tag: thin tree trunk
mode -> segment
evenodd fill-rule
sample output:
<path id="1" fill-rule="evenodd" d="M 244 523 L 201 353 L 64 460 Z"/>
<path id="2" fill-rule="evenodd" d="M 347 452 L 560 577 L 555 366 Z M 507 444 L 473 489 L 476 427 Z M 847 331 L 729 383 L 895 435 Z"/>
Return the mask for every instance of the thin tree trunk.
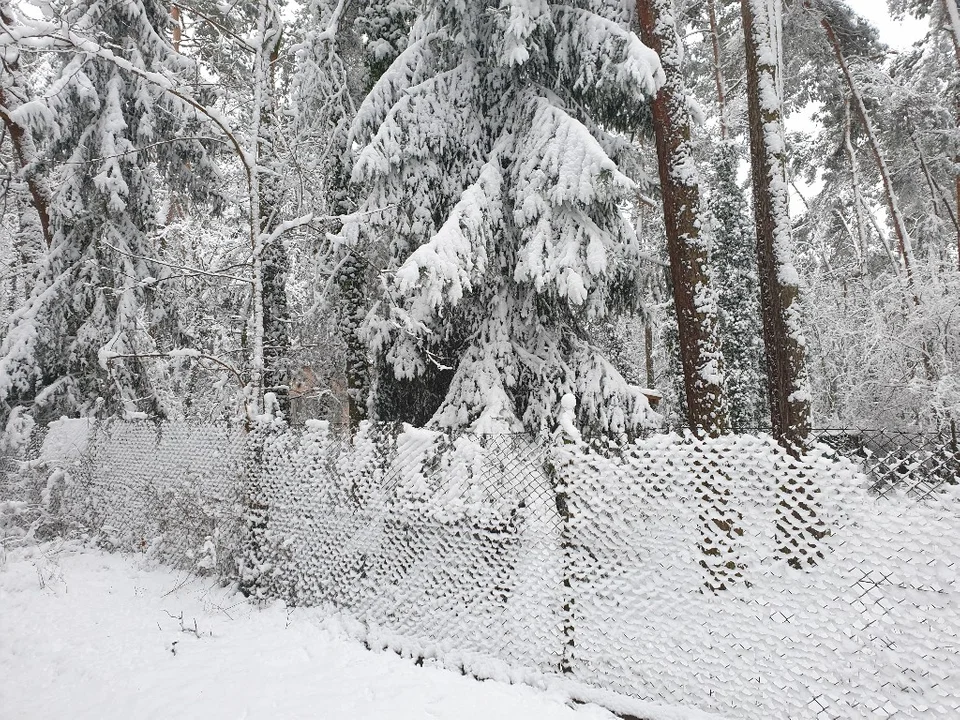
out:
<path id="1" fill-rule="evenodd" d="M 958 73 L 960 73 L 960 11 L 956 0 L 942 0 L 946 14 L 950 22 L 950 30 L 958 66 Z M 955 198 L 956 216 L 960 219 L 960 141 L 957 141 L 957 150 L 954 157 L 955 173 Z M 960 129 L 960 89 L 954 87 L 955 117 L 955 125 Z M 960 225 L 958 225 L 957 234 L 958 269 L 960 269 Z"/>
<path id="2" fill-rule="evenodd" d="M 910 137 L 913 145 L 916 151 L 918 160 L 929 190 L 930 190 L 934 213 L 937 217 L 941 217 L 938 206 L 942 205 L 952 225 L 960 234 L 960 223 L 945 193 L 930 171 L 929 166 L 918 141 L 915 134 L 911 132 Z"/>
<path id="3" fill-rule="evenodd" d="M 369 307 L 368 265 L 365 258 L 366 247 L 346 248 L 348 254 L 342 261 L 337 282 L 339 293 L 337 312 L 341 335 L 345 344 L 345 376 L 350 430 L 354 430 L 368 416 L 367 403 L 373 371 L 369 359 L 369 350 L 366 342 L 361 336 L 361 328 Z M 342 216 L 355 210 L 350 189 L 350 170 L 346 159 L 349 155 L 346 132 L 341 132 L 332 141 L 340 152 L 331 168 L 329 186 L 334 212 Z M 359 3 L 349 3 L 342 8 L 342 14 L 334 25 L 330 41 L 338 55 L 354 54 L 362 42 L 354 28 Z M 344 71 L 342 81 L 347 87 L 346 97 L 352 112 L 364 95 L 367 78 Z"/>
<path id="4" fill-rule="evenodd" d="M 867 244 L 866 229 L 860 199 L 859 169 L 851 137 L 851 122 L 850 103 L 849 98 L 845 104 L 844 125 L 844 142 L 851 169 L 851 182 L 853 191 L 855 216 L 857 229 L 857 235 L 854 243 L 857 255 L 859 272 L 862 276 L 864 269 L 864 259 L 866 252 Z M 846 226 L 843 216 L 839 215 L 842 220 Z M 851 239 L 855 239 L 852 232 Z"/>
<path id="5" fill-rule="evenodd" d="M 344 260 L 341 267 L 339 280 L 340 298 L 339 312 L 342 331 L 346 347 L 346 362 L 345 373 L 349 420 L 351 428 L 356 428 L 367 416 L 366 398 L 368 390 L 370 368 L 367 358 L 368 350 L 366 344 L 358 332 L 366 314 L 367 296 L 364 264 L 357 255 L 352 252 Z"/>
<path id="6" fill-rule="evenodd" d="M 264 298 L 264 387 L 276 397 L 277 409 L 288 419 L 290 415 L 289 392 L 290 313 L 286 290 L 290 266 L 288 254 L 282 238 L 278 236 L 262 247 L 262 290 Z M 269 153 L 270 161 L 265 163 L 273 170 L 261 183 L 262 192 L 260 210 L 262 232 L 271 237 L 281 222 L 281 205 L 282 199 L 281 176 L 276 159 L 279 108 L 277 102 L 276 73 L 282 39 L 282 26 L 278 8 L 272 2 L 267 35 L 268 50 L 266 54 L 269 62 L 266 89 L 269 94 L 263 103 L 260 137 L 265 147 L 261 154 Z"/>
<path id="7" fill-rule="evenodd" d="M 680 65 L 681 52 L 678 46 L 671 0 L 638 0 L 637 5 L 643 42 L 660 54 L 666 80 L 653 102 L 653 113 L 666 233 L 679 335 L 688 418 L 691 427 L 715 436 L 725 432 L 729 426 L 715 294 L 711 288 L 708 269 L 709 241 L 702 231 L 699 185 L 694 168 L 690 136 L 689 116 Z"/>
<path id="8" fill-rule="evenodd" d="M 859 199 L 863 207 L 863 209 L 870 221 L 885 251 L 885 253 L 891 265 L 892 270 L 895 276 L 899 277 L 902 270 L 902 266 L 898 261 L 895 254 L 888 241 L 886 236 L 873 213 L 867 204 L 865 199 L 861 196 Z"/>
<path id="9" fill-rule="evenodd" d="M 19 65 L 19 56 L 16 48 L 8 48 L 2 57 L 3 77 L 0 81 L 0 115 L 10 137 L 17 163 L 24 178 L 31 198 L 31 202 L 38 216 L 42 236 L 48 249 L 52 243 L 52 234 L 49 209 L 50 205 L 49 194 L 35 175 L 34 170 L 37 153 L 32 139 L 28 131 L 12 118 L 11 113 L 24 102 L 24 98 L 19 96 L 25 92 L 26 84 Z M 0 4 L 0 20 L 6 28 L 13 27 L 17 22 L 8 0 L 3 0 Z"/>
<path id="10" fill-rule="evenodd" d="M 654 389 L 656 386 L 656 380 L 653 349 L 653 327 L 651 319 L 648 316 L 644 318 L 644 337 L 645 359 L 646 383 L 647 388 Z"/>
<path id="11" fill-rule="evenodd" d="M 269 212 L 269 202 L 264 204 L 262 174 L 262 152 L 264 121 L 268 115 L 263 112 L 265 104 L 271 102 L 272 94 L 269 84 L 271 80 L 270 58 L 272 54 L 271 35 L 273 9 L 271 0 L 259 0 L 256 41 L 256 52 L 253 71 L 253 105 L 251 113 L 250 191 L 249 212 L 251 243 L 253 285 L 252 289 L 253 311 L 253 330 L 251 368 L 247 402 L 248 422 L 263 411 L 265 375 L 265 358 L 264 247 L 267 231 L 263 224 L 264 212 Z"/>
<path id="12" fill-rule="evenodd" d="M 715 7 L 715 0 L 707 1 L 711 41 L 714 63 L 714 75 L 719 111 L 721 138 L 725 140 L 728 135 L 726 99 L 726 91 L 721 67 L 720 48 L 717 21 Z"/>
<path id="13" fill-rule="evenodd" d="M 180 7 L 175 4 L 170 7 L 170 15 L 172 30 L 172 44 L 175 52 L 180 53 L 180 45 L 182 38 L 182 16 Z"/>
<path id="14" fill-rule="evenodd" d="M 275 152 L 277 127 L 275 73 L 282 36 L 282 27 L 278 10 L 273 0 L 260 0 L 254 75 L 254 102 L 251 133 L 253 140 L 251 223 L 253 239 L 254 309 L 254 342 L 251 375 L 256 407 L 261 409 L 265 392 L 273 393 L 278 410 L 289 417 L 288 373 L 286 367 L 289 345 L 289 310 L 286 295 L 286 280 L 289 269 L 289 261 L 281 237 L 268 240 L 280 223 L 280 188 L 278 172 L 263 173 L 262 168 L 276 164 L 270 156 Z"/>

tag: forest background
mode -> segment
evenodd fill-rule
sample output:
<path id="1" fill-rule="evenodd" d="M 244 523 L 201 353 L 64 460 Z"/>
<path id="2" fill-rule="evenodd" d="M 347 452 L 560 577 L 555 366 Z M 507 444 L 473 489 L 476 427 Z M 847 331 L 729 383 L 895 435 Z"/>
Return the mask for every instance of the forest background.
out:
<path id="1" fill-rule="evenodd" d="M 320 416 L 348 426 L 367 418 L 479 431 L 552 430 L 575 403 L 577 432 L 634 433 L 667 418 L 707 429 L 764 428 L 801 445 L 810 426 L 949 429 L 960 415 L 960 21 L 956 0 L 889 0 L 889 13 L 924 30 L 910 47 L 885 46 L 874 26 L 843 1 L 606 0 L 465 2 L 339 0 L 164 3 L 153 0 L 57 0 L 27 4 L 1 0 L 3 209 L 0 219 L 0 420 L 12 445 L 34 424 L 66 415 L 223 419 L 281 413 L 294 421 Z"/>

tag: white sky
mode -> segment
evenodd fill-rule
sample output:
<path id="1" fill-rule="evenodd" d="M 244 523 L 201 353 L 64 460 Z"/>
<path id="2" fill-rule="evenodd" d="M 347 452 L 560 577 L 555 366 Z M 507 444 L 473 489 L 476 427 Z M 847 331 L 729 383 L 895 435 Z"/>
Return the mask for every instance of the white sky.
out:
<path id="1" fill-rule="evenodd" d="M 927 29 L 927 21 L 921 20 L 908 16 L 899 21 L 890 18 L 885 0 L 845 0 L 846 4 L 863 17 L 871 21 L 879 31 L 881 40 L 896 50 L 903 50 L 909 48 L 913 43 L 924 35 Z"/>

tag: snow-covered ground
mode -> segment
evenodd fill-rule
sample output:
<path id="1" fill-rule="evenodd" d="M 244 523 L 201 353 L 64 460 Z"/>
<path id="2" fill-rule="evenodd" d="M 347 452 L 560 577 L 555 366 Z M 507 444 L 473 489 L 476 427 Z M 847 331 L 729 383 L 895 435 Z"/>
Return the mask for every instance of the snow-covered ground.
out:
<path id="1" fill-rule="evenodd" d="M 306 609 L 287 610 L 280 604 L 260 610 L 246 603 L 242 597 L 209 581 L 159 568 L 145 568 L 133 558 L 97 552 L 74 545 L 49 545 L 10 552 L 0 570 L 0 719 L 9 720 L 84 718 L 136 720 L 149 718 L 256 719 L 316 718 L 361 720 L 365 718 L 451 720 L 492 719 L 583 720 L 612 719 L 611 713 L 594 706 L 569 707 L 560 697 L 526 687 L 478 681 L 435 667 L 420 667 L 389 652 L 373 653 L 348 637 L 339 624 Z"/>

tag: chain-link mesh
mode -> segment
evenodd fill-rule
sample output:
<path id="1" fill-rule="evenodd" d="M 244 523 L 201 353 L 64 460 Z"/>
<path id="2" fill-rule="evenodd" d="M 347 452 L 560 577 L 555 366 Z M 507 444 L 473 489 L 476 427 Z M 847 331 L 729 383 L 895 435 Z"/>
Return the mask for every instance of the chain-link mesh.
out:
<path id="1" fill-rule="evenodd" d="M 70 531 L 69 518 L 60 510 L 64 483 L 64 461 L 72 448 L 61 443 L 47 443 L 48 428 L 44 426 L 32 427 L 26 442 L 13 450 L 7 449 L 0 453 L 0 561 L 6 547 L 23 543 L 49 539 Z M 48 449 L 46 458 L 41 451 L 45 445 Z"/>
<path id="2" fill-rule="evenodd" d="M 64 499 L 74 516 L 109 545 L 150 553 L 168 563 L 204 572 L 219 572 L 229 576 L 235 575 L 234 558 L 241 533 L 242 509 L 240 499 L 246 476 L 244 466 L 247 437 L 241 428 L 180 423 L 126 422 L 113 420 L 96 424 L 85 441 L 81 464 L 69 477 Z"/>
<path id="3" fill-rule="evenodd" d="M 224 427 L 108 422 L 95 427 L 66 494 L 72 512 L 123 546 L 150 550 L 167 561 L 236 577 L 248 593 L 339 610 L 385 632 L 395 650 L 431 655 L 456 666 L 465 653 L 544 673 L 556 673 L 624 695 L 703 708 L 739 718 L 960 717 L 960 499 L 955 452 L 948 443 L 886 447 L 864 434 L 828 432 L 801 462 L 782 451 L 768 436 L 742 435 L 702 440 L 687 432 L 660 434 L 621 443 L 570 444 L 524 436 L 450 436 L 426 430 L 370 426 L 352 438 L 336 436 L 320 423 L 299 431 L 265 424 L 249 432 Z"/>
<path id="4" fill-rule="evenodd" d="M 397 434 L 378 428 L 353 440 L 338 440 L 326 433 L 258 431 L 262 452 L 259 503 L 267 515 L 262 554 L 267 567 L 259 584 L 261 592 L 300 604 L 329 604 L 395 633 L 432 645 L 456 638 L 460 650 L 493 655 L 523 666 L 548 669 L 556 665 L 559 646 L 556 618 L 559 589 L 559 524 L 553 491 L 544 470 L 546 448 L 526 437 L 507 435 L 453 438 L 434 432 L 413 429 Z"/>
<path id="5" fill-rule="evenodd" d="M 815 435 L 819 441 L 835 449 L 841 454 L 858 462 L 871 480 L 870 491 L 882 497 L 892 493 L 902 492 L 919 499 L 926 499 L 946 484 L 956 485 L 960 480 L 960 445 L 955 427 L 950 431 L 929 433 L 883 430 L 818 430 Z"/>
<path id="6" fill-rule="evenodd" d="M 856 465 L 822 444 L 798 463 L 771 440 L 745 435 L 703 441 L 686 434 L 656 436 L 601 453 L 563 450 L 567 495 L 571 498 L 573 596 L 576 600 L 570 663 L 580 677 L 596 685 L 727 713 L 738 718 L 819 718 L 956 717 L 960 711 L 960 602 L 957 582 L 960 518 L 956 486 L 946 485 L 920 502 L 903 492 L 877 497 Z M 807 549 L 803 564 L 791 563 L 795 546 Z"/>

